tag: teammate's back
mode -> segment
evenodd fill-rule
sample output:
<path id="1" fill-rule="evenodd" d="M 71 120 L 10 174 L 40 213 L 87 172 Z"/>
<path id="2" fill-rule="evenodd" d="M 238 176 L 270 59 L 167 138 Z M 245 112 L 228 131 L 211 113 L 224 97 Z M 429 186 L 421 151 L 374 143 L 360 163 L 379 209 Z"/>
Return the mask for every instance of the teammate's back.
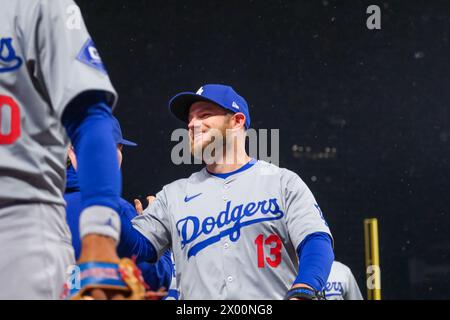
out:
<path id="1" fill-rule="evenodd" d="M 66 132 L 61 122 L 62 115 L 69 102 L 82 91 L 98 89 L 110 93 L 111 97 L 115 94 L 106 73 L 95 70 L 95 66 L 101 66 L 101 60 L 95 53 L 95 47 L 89 45 L 90 37 L 81 19 L 71 26 L 69 22 L 72 14 L 76 20 L 77 8 L 72 0 L 51 1 L 47 0 L 0 0 L 0 65 L 0 206 L 6 205 L 10 202 L 40 202 L 64 204 L 62 194 L 64 188 L 66 149 L 68 141 Z"/>
<path id="2" fill-rule="evenodd" d="M 62 193 L 65 185 L 65 163 L 69 137 L 74 147 L 79 153 L 81 199 L 83 211 L 80 216 L 80 236 L 83 248 L 79 263 L 95 261 L 107 262 L 117 266 L 118 258 L 114 248 L 120 232 L 118 212 L 121 180 L 112 128 L 112 107 L 115 102 L 116 95 L 99 55 L 85 26 L 78 6 L 71 0 L 0 0 L 0 232 L 0 287 L 9 289 L 0 292 L 0 299 L 56 299 L 61 295 L 68 265 L 74 264 L 74 259 Z M 99 156 L 105 156 L 105 161 L 97 161 Z M 83 267 L 89 269 L 92 265 L 88 263 Z"/>

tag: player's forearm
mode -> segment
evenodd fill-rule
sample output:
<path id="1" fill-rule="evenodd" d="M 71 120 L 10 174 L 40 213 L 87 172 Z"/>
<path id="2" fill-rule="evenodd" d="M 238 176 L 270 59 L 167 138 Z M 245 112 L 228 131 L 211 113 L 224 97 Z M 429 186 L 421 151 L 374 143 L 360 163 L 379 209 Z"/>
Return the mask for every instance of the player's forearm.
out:
<path id="1" fill-rule="evenodd" d="M 82 239 L 82 246 L 79 260 L 79 264 L 87 261 L 108 262 L 113 262 L 115 263 L 119 261 L 116 252 L 116 241 L 110 237 L 103 236 L 94 234 L 89 234 Z"/>
<path id="2" fill-rule="evenodd" d="M 73 145 L 77 156 L 78 167 L 77 174 L 79 179 L 80 189 L 82 197 L 82 204 L 84 208 L 96 205 L 109 207 L 119 213 L 119 199 L 121 191 L 121 177 L 117 155 L 116 144 L 114 140 L 112 127 L 113 123 L 111 108 L 103 102 L 95 97 L 88 96 L 79 98 L 68 106 L 68 110 L 64 114 L 63 121 Z M 92 98 L 93 102 L 89 102 Z"/>
<path id="3" fill-rule="evenodd" d="M 110 237 L 117 241 L 119 239 L 120 223 L 117 213 L 119 209 L 119 200 L 121 185 L 121 178 L 117 156 L 116 147 L 112 133 L 111 109 L 105 104 L 92 98 L 92 96 L 79 98 L 68 106 L 63 118 L 63 122 L 77 154 L 78 166 L 78 175 L 82 200 L 83 211 L 80 220 L 80 238 L 90 234 L 95 234 Z"/>
<path id="4" fill-rule="evenodd" d="M 328 278 L 334 258 L 334 256 L 331 239 L 326 233 L 314 233 L 306 238 L 299 247 L 297 251 L 299 258 L 299 270 L 298 275 L 294 282 L 293 287 L 309 287 L 321 292 Z"/>

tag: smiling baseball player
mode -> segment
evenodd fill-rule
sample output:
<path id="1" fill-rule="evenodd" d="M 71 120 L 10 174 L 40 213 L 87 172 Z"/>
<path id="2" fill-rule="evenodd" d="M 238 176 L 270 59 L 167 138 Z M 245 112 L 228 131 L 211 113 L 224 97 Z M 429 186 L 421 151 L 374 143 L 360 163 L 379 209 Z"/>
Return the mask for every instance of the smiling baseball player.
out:
<path id="1" fill-rule="evenodd" d="M 138 259 L 154 260 L 170 247 L 173 251 L 181 299 L 320 299 L 334 259 L 330 230 L 312 193 L 298 175 L 286 169 L 282 169 L 268 163 L 249 158 L 245 150 L 245 134 L 250 125 L 250 117 L 247 102 L 230 87 L 223 85 L 205 85 L 196 92 L 181 92 L 170 101 L 169 106 L 173 114 L 188 125 L 192 154 L 201 154 L 212 143 L 214 134 L 221 133 L 224 141 L 219 151 L 206 167 L 188 178 L 179 180 L 167 185 L 157 194 L 156 198 L 140 216 L 132 220 L 133 226 L 122 225 L 128 232 L 134 227 L 137 232 L 125 239 L 121 237 L 121 243 L 137 250 Z"/>

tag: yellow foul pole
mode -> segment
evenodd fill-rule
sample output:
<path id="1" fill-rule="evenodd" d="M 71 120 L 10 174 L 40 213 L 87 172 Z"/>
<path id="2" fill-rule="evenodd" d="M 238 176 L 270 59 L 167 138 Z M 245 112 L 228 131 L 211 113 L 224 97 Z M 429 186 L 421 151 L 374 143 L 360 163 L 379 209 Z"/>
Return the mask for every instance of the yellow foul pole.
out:
<path id="1" fill-rule="evenodd" d="M 379 256 L 379 248 L 378 225 L 378 221 L 376 218 L 364 219 L 365 250 L 366 274 L 367 298 L 369 300 L 381 300 L 381 276 Z"/>

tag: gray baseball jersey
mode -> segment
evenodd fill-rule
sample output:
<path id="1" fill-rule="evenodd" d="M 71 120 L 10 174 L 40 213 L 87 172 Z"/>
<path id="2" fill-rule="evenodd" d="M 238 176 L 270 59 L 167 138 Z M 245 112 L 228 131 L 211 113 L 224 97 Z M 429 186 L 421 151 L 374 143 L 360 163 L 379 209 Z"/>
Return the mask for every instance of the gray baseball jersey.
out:
<path id="1" fill-rule="evenodd" d="M 264 161 L 259 161 L 248 169 L 241 170 L 223 179 L 209 173 L 204 169 L 185 179 L 179 180 L 167 185 L 157 194 L 156 199 L 140 216 L 133 219 L 133 226 L 150 240 L 160 255 L 168 248 L 172 248 L 176 265 L 177 279 L 181 299 L 282 299 L 292 284 L 298 272 L 298 260 L 296 249 L 305 237 L 311 233 L 320 232 L 331 233 L 311 192 L 298 175 L 286 169 L 281 169 Z"/>
<path id="2" fill-rule="evenodd" d="M 60 299 L 63 291 L 65 281 L 69 275 L 65 272 L 69 266 L 75 264 L 74 252 L 71 241 L 71 234 L 66 222 L 66 212 L 64 206 L 60 205 L 39 203 L 29 203 L 25 204 L 17 204 L 0 208 L 0 300 L 9 299 Z"/>
<path id="3" fill-rule="evenodd" d="M 350 269 L 345 265 L 339 262 L 334 261 L 332 266 L 328 280 L 325 288 L 327 300 L 362 300 L 363 298 L 357 283 Z"/>
<path id="4" fill-rule="evenodd" d="M 93 43 L 85 26 L 79 9 L 72 0 L 0 0 L 0 170 L 0 207 L 9 203 L 26 202 L 43 202 L 64 205 L 63 194 L 65 183 L 65 167 L 68 139 L 64 128 L 61 123 L 61 117 L 66 106 L 77 95 L 88 90 L 101 90 L 108 94 L 113 105 L 116 95 Z"/>

